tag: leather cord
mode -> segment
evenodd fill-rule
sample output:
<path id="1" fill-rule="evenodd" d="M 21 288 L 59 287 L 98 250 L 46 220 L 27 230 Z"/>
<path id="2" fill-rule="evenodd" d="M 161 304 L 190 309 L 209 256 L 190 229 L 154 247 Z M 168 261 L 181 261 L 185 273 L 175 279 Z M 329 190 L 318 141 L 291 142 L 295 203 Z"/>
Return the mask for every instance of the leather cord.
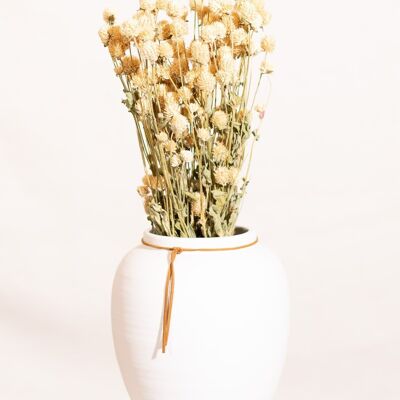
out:
<path id="1" fill-rule="evenodd" d="M 258 242 L 258 239 L 250 243 L 236 247 L 214 248 L 192 248 L 170 247 L 159 246 L 149 243 L 142 239 L 142 243 L 143 245 L 157 249 L 166 250 L 170 252 L 169 264 L 165 286 L 164 295 L 163 327 L 162 336 L 162 352 L 165 353 L 168 342 L 171 320 L 173 303 L 175 282 L 175 278 L 174 263 L 177 256 L 183 252 L 200 252 L 223 251 L 239 250 L 253 246 Z"/>

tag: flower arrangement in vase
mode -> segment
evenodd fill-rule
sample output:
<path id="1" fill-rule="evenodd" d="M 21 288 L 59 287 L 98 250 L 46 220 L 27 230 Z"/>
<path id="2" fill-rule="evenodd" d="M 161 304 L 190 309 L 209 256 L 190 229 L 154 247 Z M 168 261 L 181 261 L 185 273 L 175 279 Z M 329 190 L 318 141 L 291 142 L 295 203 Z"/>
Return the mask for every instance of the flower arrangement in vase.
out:
<path id="1" fill-rule="evenodd" d="M 249 181 L 249 169 L 254 141 L 258 138 L 260 125 L 265 113 L 265 92 L 264 103 L 258 104 L 257 98 L 263 83 L 273 71 L 268 55 L 275 49 L 274 40 L 263 31 L 271 18 L 260 0 L 211 0 L 207 3 L 200 0 L 190 0 L 189 7 L 167 0 L 140 0 L 138 10 L 132 18 L 119 24 L 114 13 L 107 9 L 103 15 L 106 25 L 98 31 L 102 42 L 111 55 L 115 73 L 121 82 L 124 94 L 123 102 L 133 117 L 146 176 L 137 190 L 144 200 L 144 207 L 154 233 L 174 237 L 217 237 L 233 235 L 243 197 Z M 256 79 L 252 81 L 255 63 L 258 69 Z"/>
<path id="2" fill-rule="evenodd" d="M 188 7 L 169 0 L 139 0 L 139 11 L 126 21 L 118 24 L 114 12 L 106 10 L 103 15 L 106 24 L 99 32 L 102 43 L 107 47 L 124 92 L 123 102 L 133 117 L 145 173 L 142 184 L 137 188 L 152 228 L 144 233 L 142 243 L 127 254 L 115 274 L 112 298 L 112 321 L 114 344 L 123 379 L 131 398 L 137 400 L 216 400 L 271 399 L 282 368 L 286 347 L 288 307 L 287 284 L 281 264 L 268 248 L 259 241 L 254 231 L 235 226 L 249 180 L 249 171 L 254 144 L 258 139 L 268 97 L 263 87 L 273 70 L 269 59 L 275 43 L 264 29 L 271 18 L 260 0 L 190 0 Z"/>

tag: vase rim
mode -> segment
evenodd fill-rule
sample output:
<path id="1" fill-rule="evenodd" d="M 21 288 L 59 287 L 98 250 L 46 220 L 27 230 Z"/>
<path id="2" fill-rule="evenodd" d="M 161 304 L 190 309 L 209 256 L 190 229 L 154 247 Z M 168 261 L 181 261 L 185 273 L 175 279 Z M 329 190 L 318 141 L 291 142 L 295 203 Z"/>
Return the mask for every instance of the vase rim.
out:
<path id="1" fill-rule="evenodd" d="M 255 231 L 242 227 L 237 227 L 235 230 L 235 234 L 231 236 L 201 238 L 186 238 L 160 235 L 152 233 L 150 230 L 146 230 L 143 234 L 143 241 L 151 245 L 169 248 L 175 247 L 195 249 L 207 249 L 230 248 L 245 246 L 255 242 L 257 239 L 257 235 Z"/>

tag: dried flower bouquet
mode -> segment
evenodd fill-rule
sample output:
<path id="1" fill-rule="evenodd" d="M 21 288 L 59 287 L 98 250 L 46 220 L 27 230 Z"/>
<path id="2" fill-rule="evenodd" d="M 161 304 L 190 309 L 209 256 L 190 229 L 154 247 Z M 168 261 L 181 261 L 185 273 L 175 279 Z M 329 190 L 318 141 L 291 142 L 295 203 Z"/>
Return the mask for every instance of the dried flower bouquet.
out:
<path id="1" fill-rule="evenodd" d="M 152 226 L 152 232 L 162 235 L 185 237 L 208 237 L 233 235 L 242 199 L 246 190 L 252 151 L 264 113 L 265 104 L 255 104 L 262 79 L 273 71 L 267 55 L 274 50 L 274 41 L 262 32 L 270 17 L 264 8 L 262 0 L 210 0 L 206 3 L 199 0 L 191 0 L 189 8 L 167 0 L 140 0 L 140 8 L 132 18 L 118 25 L 114 13 L 107 9 L 103 15 L 106 25 L 98 32 L 103 44 L 107 47 L 114 63 L 114 69 L 122 84 L 125 97 L 123 102 L 134 117 L 145 173 L 142 184 L 137 190 L 143 198 L 145 210 Z M 251 66 L 256 56 L 261 56 L 256 86 L 251 84 Z"/>

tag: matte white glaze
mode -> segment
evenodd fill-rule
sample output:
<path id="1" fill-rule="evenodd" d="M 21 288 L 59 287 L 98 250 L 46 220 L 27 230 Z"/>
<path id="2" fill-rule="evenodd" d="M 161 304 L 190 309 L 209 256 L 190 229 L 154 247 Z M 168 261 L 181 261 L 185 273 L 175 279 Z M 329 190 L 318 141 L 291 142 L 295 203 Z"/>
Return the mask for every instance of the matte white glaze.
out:
<path id="1" fill-rule="evenodd" d="M 112 299 L 112 320 L 114 341 L 117 357 L 125 384 L 132 400 L 271 400 L 280 375 L 285 356 L 288 327 L 288 294 L 286 277 L 280 262 L 265 245 L 261 239 L 256 245 L 240 250 L 204 252 L 184 252 L 177 256 L 175 263 L 175 292 L 169 340 L 166 354 L 161 353 L 161 341 L 164 286 L 168 267 L 168 251 L 151 248 L 142 244 L 133 249 L 122 261 L 115 275 Z M 199 248 L 217 248 L 236 247 L 253 242 L 257 237 L 254 232 L 249 231 L 231 237 L 215 238 L 177 238 L 160 236 L 145 232 L 144 240 L 149 243 L 165 247 Z"/>

